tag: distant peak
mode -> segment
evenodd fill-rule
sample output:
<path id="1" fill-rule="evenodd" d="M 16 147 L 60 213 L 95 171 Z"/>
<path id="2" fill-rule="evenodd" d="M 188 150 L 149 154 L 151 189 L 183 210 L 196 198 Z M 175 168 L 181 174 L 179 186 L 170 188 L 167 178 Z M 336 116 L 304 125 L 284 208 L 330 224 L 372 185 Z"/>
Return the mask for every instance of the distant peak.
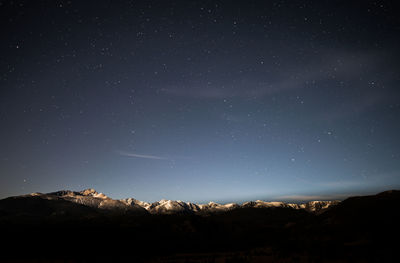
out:
<path id="1" fill-rule="evenodd" d="M 42 193 L 38 192 L 33 192 L 35 193 L 31 193 L 30 196 L 39 196 L 44 195 Z"/>
<path id="2" fill-rule="evenodd" d="M 86 189 L 80 192 L 82 195 L 89 196 L 97 195 L 99 194 L 96 190 L 92 188 L 87 188 L 89 189 Z"/>

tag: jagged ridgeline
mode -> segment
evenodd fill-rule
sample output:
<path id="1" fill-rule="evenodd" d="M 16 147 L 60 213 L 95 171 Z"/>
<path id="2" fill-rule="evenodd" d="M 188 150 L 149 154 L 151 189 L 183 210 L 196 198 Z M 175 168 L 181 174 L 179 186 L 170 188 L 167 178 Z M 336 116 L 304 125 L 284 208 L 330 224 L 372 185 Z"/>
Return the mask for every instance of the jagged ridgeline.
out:
<path id="1" fill-rule="evenodd" d="M 320 213 L 329 208 L 339 203 L 339 201 L 312 201 L 301 204 L 297 204 L 281 202 L 268 202 L 259 200 L 255 201 L 246 202 L 242 204 L 233 203 L 223 204 L 212 202 L 205 204 L 198 204 L 176 200 L 167 200 L 163 199 L 159 201 L 151 203 L 141 201 L 131 198 L 116 200 L 109 197 L 102 193 L 100 193 L 93 189 L 87 189 L 79 192 L 75 191 L 65 190 L 43 194 L 44 193 L 35 193 L 10 198 L 13 199 L 33 198 L 57 201 L 67 201 L 93 208 L 118 211 L 125 211 L 141 213 L 160 214 L 190 213 L 197 214 L 205 214 L 221 212 L 244 208 L 289 208 L 299 210 L 305 210 L 314 213 Z"/>

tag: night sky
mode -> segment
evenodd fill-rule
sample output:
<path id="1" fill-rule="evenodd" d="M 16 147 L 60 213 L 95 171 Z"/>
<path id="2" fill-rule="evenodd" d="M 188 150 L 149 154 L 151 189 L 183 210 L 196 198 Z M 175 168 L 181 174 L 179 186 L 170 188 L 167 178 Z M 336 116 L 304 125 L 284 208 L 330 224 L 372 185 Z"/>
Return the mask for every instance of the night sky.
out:
<path id="1" fill-rule="evenodd" d="M 0 197 L 37 192 L 49 192 L 63 189 L 80 190 L 91 187 L 113 198 L 133 197 L 145 201 L 155 201 L 163 198 L 188 201 L 226 201 L 340 198 L 347 195 L 372 193 L 400 187 L 400 11 L 394 1 L 119 1 L 0 1 Z"/>

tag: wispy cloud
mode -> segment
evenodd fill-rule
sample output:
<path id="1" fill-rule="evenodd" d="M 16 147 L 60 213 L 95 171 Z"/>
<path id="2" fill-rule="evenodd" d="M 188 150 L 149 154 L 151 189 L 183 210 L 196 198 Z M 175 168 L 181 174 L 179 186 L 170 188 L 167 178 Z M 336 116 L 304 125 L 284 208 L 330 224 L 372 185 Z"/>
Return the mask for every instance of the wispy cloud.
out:
<path id="1" fill-rule="evenodd" d="M 381 60 L 377 54 L 368 52 L 361 53 L 349 52 L 342 50 L 326 50 L 320 54 L 320 59 L 312 61 L 306 64 L 295 63 L 277 68 L 271 64 L 271 72 L 276 72 L 268 75 L 260 75 L 255 73 L 251 75 L 238 76 L 236 80 L 220 78 L 219 83 L 202 80 L 191 79 L 187 82 L 163 87 L 162 91 L 166 94 L 188 98 L 205 99 L 250 98 L 268 96 L 300 89 L 307 87 L 308 84 L 319 83 L 332 80 L 345 80 L 357 78 L 366 68 L 373 72 L 380 64 Z"/>
<path id="2" fill-rule="evenodd" d="M 307 75 L 301 77 L 285 76 L 280 79 L 271 80 L 268 82 L 263 81 L 261 82 L 249 79 L 244 79 L 238 83 L 229 87 L 208 84 L 199 82 L 186 85 L 178 85 L 163 88 L 162 91 L 166 94 L 182 97 L 192 98 L 209 99 L 246 98 L 251 98 L 271 95 L 304 87 L 305 79 L 307 78 L 311 78 L 315 75 Z"/>
<path id="3" fill-rule="evenodd" d="M 137 158 L 147 159 L 160 160 L 169 160 L 169 158 L 161 156 L 151 155 L 147 155 L 143 154 L 133 153 L 122 151 L 118 151 L 116 152 L 122 156 Z"/>

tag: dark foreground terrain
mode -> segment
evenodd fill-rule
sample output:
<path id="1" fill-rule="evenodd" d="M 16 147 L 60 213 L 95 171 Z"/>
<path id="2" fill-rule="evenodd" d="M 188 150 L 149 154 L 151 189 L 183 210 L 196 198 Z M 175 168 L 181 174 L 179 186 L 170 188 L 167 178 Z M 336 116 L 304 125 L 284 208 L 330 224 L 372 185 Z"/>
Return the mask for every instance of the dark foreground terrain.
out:
<path id="1" fill-rule="evenodd" d="M 0 257 L 0 262 L 72 262 L 115 261 L 132 262 L 400 262 L 399 245 L 399 217 L 400 191 L 388 191 L 373 196 L 351 197 L 320 214 L 288 208 L 241 208 L 222 213 L 203 215 L 188 214 L 154 215 L 143 213 L 106 211 L 62 200 L 47 200 L 35 196 L 0 199 L 0 230 L 2 243 Z"/>

